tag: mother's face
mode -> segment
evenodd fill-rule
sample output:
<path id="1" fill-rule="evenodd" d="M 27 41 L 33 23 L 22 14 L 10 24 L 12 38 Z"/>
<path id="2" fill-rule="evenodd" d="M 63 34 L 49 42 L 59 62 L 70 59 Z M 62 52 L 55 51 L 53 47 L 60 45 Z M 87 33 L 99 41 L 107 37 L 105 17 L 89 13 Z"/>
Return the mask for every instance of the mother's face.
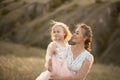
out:
<path id="1" fill-rule="evenodd" d="M 81 28 L 77 28 L 73 34 L 73 36 L 72 41 L 76 43 L 80 43 L 84 41 L 84 38 L 83 33 Z"/>

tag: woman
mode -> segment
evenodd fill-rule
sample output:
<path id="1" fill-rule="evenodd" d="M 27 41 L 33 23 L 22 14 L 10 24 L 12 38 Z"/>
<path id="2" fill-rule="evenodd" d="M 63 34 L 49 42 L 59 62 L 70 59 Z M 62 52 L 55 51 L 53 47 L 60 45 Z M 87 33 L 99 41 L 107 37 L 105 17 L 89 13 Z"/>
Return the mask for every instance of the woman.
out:
<path id="1" fill-rule="evenodd" d="M 61 68 L 61 72 L 62 71 L 64 75 L 61 76 L 59 75 L 54 74 L 54 72 L 51 76 L 51 79 L 58 80 L 85 80 L 86 77 L 93 63 L 94 59 L 92 54 L 90 54 L 91 49 L 90 45 L 91 47 L 92 36 L 92 32 L 90 27 L 85 24 L 79 24 L 78 26 L 77 24 L 77 29 L 76 29 L 74 34 L 73 35 L 72 41 L 73 43 L 74 41 L 75 45 L 70 46 L 67 52 L 68 54 L 68 56 L 66 61 Z"/>

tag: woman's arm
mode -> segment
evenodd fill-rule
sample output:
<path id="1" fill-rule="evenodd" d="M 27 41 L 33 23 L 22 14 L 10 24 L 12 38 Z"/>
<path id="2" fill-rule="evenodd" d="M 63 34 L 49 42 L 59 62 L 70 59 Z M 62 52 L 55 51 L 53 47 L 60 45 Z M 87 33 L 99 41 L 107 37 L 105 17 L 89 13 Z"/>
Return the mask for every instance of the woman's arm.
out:
<path id="1" fill-rule="evenodd" d="M 82 66 L 80 70 L 77 74 L 73 75 L 74 79 L 75 80 L 84 80 L 86 77 L 89 71 L 90 70 L 94 60 L 93 57 L 92 55 L 92 57 L 88 59 L 89 58 L 84 59 L 86 60 L 84 61 Z"/>
<path id="2" fill-rule="evenodd" d="M 57 80 L 73 80 L 75 79 L 71 76 L 67 77 L 63 77 L 58 75 L 51 74 L 50 79 Z"/>
<path id="3" fill-rule="evenodd" d="M 51 77 L 51 79 L 60 80 L 84 80 L 86 77 L 89 71 L 90 70 L 94 60 L 93 57 L 89 60 L 90 59 L 85 59 L 85 62 L 84 60 L 83 64 L 81 68 L 77 73 L 78 74 L 73 74 L 73 76 L 65 77 L 60 77 L 62 76 L 52 74 Z"/>
<path id="4" fill-rule="evenodd" d="M 75 74 L 72 75 L 74 76 L 64 77 L 57 75 L 52 74 L 51 77 L 52 79 L 59 80 L 84 80 L 86 77 L 89 71 L 90 70 L 94 60 L 93 56 L 90 57 L 85 59 L 79 71 Z"/>

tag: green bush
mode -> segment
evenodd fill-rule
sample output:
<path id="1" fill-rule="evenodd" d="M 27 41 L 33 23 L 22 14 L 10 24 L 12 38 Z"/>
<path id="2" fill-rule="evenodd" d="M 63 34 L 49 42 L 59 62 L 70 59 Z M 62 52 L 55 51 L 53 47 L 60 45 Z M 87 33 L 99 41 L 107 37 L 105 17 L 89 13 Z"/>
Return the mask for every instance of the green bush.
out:
<path id="1" fill-rule="evenodd" d="M 67 9 L 67 11 L 68 13 L 73 12 L 78 5 L 76 4 L 72 6 Z"/>
<path id="2" fill-rule="evenodd" d="M 102 3 L 104 1 L 100 0 L 96 0 L 96 3 Z"/>
<path id="3" fill-rule="evenodd" d="M 50 0 L 49 5 L 49 11 L 52 11 L 57 8 L 63 4 L 68 1 L 72 1 L 70 0 Z"/>
<path id="4" fill-rule="evenodd" d="M 14 0 L 16 2 L 20 0 Z"/>
<path id="5" fill-rule="evenodd" d="M 0 16 L 1 16 L 5 15 L 9 13 L 9 10 L 4 8 L 5 9 L 2 9 L 1 13 L 0 11 Z"/>
<path id="6" fill-rule="evenodd" d="M 0 2 L 1 2 L 5 0 L 0 0 Z"/>

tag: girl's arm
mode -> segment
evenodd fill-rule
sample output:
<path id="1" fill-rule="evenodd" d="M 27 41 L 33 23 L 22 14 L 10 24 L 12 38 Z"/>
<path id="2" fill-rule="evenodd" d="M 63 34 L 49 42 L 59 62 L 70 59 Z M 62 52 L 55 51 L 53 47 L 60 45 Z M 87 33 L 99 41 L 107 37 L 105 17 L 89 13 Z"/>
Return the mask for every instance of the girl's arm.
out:
<path id="1" fill-rule="evenodd" d="M 45 67 L 50 71 L 52 70 L 50 69 L 52 66 L 52 56 L 55 52 L 55 47 L 56 47 L 54 42 L 52 42 L 48 45 L 45 58 L 46 60 Z"/>

